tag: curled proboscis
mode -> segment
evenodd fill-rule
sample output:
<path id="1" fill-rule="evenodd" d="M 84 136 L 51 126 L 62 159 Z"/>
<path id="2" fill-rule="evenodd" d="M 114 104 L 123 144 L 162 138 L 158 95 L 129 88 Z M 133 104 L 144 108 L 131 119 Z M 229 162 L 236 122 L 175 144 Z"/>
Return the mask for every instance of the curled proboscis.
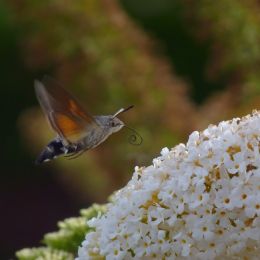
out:
<path id="1" fill-rule="evenodd" d="M 128 137 L 128 142 L 133 145 L 141 145 L 141 144 L 143 141 L 143 139 L 139 133 L 133 129 L 127 126 L 124 126 L 131 131 L 132 131 L 132 135 L 131 133 Z"/>

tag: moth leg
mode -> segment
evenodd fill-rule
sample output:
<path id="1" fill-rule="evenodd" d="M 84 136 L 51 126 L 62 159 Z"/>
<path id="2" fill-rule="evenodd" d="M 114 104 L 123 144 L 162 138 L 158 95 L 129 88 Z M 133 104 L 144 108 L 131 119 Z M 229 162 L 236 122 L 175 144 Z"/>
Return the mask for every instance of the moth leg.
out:
<path id="1" fill-rule="evenodd" d="M 66 158 L 67 156 L 68 160 L 71 160 L 77 158 L 83 154 L 87 149 L 84 149 L 78 152 L 73 153 L 69 155 L 65 156 Z"/>
<path id="2" fill-rule="evenodd" d="M 64 155 L 64 157 L 69 158 L 74 156 L 80 152 L 75 152 L 70 154 Z"/>
<path id="3" fill-rule="evenodd" d="M 64 157 L 70 157 L 79 152 L 80 150 L 78 148 L 77 144 L 69 143 L 70 144 L 66 146 L 65 144 L 63 148 L 64 153 Z"/>

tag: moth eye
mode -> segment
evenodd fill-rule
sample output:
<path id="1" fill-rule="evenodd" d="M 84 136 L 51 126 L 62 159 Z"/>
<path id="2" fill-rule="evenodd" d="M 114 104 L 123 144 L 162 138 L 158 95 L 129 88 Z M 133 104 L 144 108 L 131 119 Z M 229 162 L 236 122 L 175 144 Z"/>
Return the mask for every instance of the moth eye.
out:
<path id="1" fill-rule="evenodd" d="M 113 127 L 115 127 L 115 122 L 113 120 L 111 123 L 112 128 Z"/>

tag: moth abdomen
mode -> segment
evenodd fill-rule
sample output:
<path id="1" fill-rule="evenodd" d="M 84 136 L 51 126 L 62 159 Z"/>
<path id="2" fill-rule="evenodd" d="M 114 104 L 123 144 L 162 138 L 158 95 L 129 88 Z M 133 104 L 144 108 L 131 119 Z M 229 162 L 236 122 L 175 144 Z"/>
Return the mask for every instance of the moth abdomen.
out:
<path id="1" fill-rule="evenodd" d="M 35 162 L 37 164 L 43 163 L 44 162 L 49 161 L 57 157 L 58 156 L 65 154 L 67 154 L 67 150 L 64 146 L 61 140 L 57 139 L 55 139 L 51 141 L 40 154 L 37 158 Z"/>

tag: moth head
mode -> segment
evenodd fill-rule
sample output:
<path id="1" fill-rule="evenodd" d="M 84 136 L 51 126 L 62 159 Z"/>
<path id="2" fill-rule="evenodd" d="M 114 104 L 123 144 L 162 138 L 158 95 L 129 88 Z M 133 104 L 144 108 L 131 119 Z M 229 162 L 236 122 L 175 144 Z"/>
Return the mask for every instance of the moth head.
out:
<path id="1" fill-rule="evenodd" d="M 111 131 L 112 132 L 114 133 L 118 131 L 124 127 L 124 123 L 119 119 L 117 117 L 111 116 L 110 116 L 108 121 L 108 125 Z"/>
<path id="2" fill-rule="evenodd" d="M 109 118 L 109 127 L 111 128 L 112 132 L 116 132 L 120 130 L 123 126 L 125 126 L 123 122 L 119 119 L 116 117 L 122 113 L 126 112 L 127 111 L 132 108 L 133 108 L 133 105 L 130 106 L 126 108 L 122 108 L 115 113 L 114 115 Z"/>

